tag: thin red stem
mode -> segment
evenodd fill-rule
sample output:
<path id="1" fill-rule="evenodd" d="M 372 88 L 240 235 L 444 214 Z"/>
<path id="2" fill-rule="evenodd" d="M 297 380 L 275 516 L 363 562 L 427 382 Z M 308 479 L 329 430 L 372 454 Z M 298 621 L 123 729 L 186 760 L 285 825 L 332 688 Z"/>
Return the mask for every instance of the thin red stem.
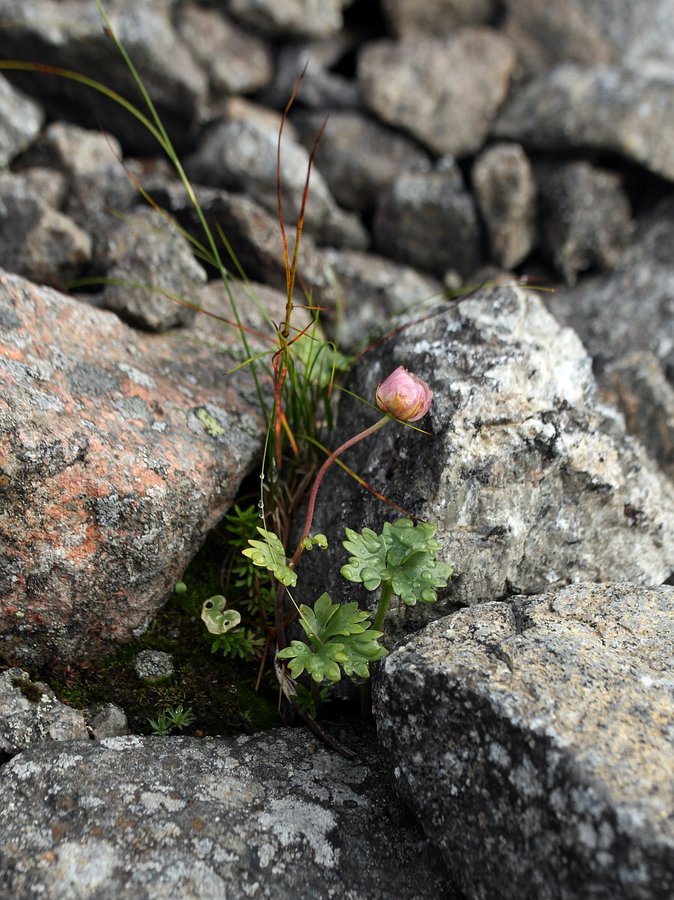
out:
<path id="1" fill-rule="evenodd" d="M 298 546 L 289 565 L 294 566 L 299 559 L 304 548 L 303 543 L 310 533 L 314 513 L 318 490 L 327 471 L 335 460 L 344 452 L 359 442 L 377 431 L 390 421 L 393 420 L 388 414 L 360 433 L 347 440 L 329 455 L 322 465 L 317 474 L 310 494 L 305 525 Z"/>

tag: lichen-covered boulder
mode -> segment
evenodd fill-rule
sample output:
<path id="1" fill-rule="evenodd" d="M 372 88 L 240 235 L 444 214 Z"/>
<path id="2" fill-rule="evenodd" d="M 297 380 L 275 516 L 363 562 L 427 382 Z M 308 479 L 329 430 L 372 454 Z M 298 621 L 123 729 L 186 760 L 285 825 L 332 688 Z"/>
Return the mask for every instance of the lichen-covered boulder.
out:
<path id="1" fill-rule="evenodd" d="M 674 891 L 674 725 L 672 718 L 674 588 L 664 587 L 646 590 L 630 584 L 596 585 L 579 584 L 540 596 L 474 607 L 435 622 L 397 648 L 383 663 L 374 697 L 379 736 L 390 754 L 403 795 L 416 808 L 429 839 L 437 845 L 462 889 L 472 898 L 507 896 L 555 900 L 575 900 L 579 897 L 618 897 L 633 900 L 667 900 Z"/>
<path id="2" fill-rule="evenodd" d="M 115 316 L 5 273 L 0 282 L 0 656 L 29 666 L 88 658 L 138 635 L 167 596 L 207 533 L 231 504 L 241 480 L 259 457 L 263 427 L 249 370 L 227 377 L 238 335 L 202 315 L 181 337 L 138 335 Z M 228 315 L 224 291 L 213 311 Z"/>
<path id="3" fill-rule="evenodd" d="M 626 435 L 621 417 L 598 401 L 590 359 L 575 333 L 559 326 L 536 295 L 510 284 L 483 290 L 459 304 L 399 330 L 371 349 L 346 386 L 357 396 L 373 401 L 377 385 L 400 364 L 428 381 L 435 395 L 428 416 L 418 423 L 426 434 L 392 423 L 347 452 L 343 459 L 368 485 L 399 506 L 393 510 L 333 466 L 319 492 L 314 531 L 327 533 L 332 545 L 325 569 L 313 582 L 314 599 L 328 583 L 334 596 L 364 601 L 363 591 L 345 587 L 337 572 L 349 556 L 340 546 L 345 526 L 360 529 L 364 524 L 380 532 L 383 522 L 398 518 L 401 509 L 437 524 L 441 558 L 453 565 L 455 576 L 437 604 L 392 608 L 389 634 L 399 636 L 452 609 L 454 604 L 475 604 L 519 593 L 536 594 L 551 585 L 580 581 L 632 580 L 643 585 L 661 584 L 674 570 L 674 490 L 640 445 Z M 376 412 L 349 396 L 343 399 L 334 447 L 375 421 Z"/>
<path id="4" fill-rule="evenodd" d="M 442 864 L 407 811 L 397 801 L 382 755 L 367 728 L 342 736 L 361 756 L 349 761 L 323 746 L 305 729 L 285 729 L 238 739 L 148 738 L 113 738 L 90 744 L 74 742 L 54 748 L 43 746 L 21 754 L 0 770 L 0 787 L 4 808 L 11 811 L 0 833 L 0 895 L 19 899 L 41 894 L 56 900 L 70 900 L 73 896 L 103 900 L 129 896 L 152 900 L 243 898 L 346 898 L 350 900 L 432 900 L 456 898 Z"/>

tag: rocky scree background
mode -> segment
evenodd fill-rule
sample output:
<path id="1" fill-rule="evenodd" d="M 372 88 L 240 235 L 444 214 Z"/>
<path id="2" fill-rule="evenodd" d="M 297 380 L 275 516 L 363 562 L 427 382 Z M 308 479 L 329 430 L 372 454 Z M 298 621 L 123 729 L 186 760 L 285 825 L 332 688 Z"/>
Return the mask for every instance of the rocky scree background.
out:
<path id="1" fill-rule="evenodd" d="M 285 214 L 295 215 L 315 134 L 329 112 L 312 182 L 300 272 L 330 334 L 354 351 L 408 321 L 421 320 L 376 345 L 348 384 L 365 397 L 398 364 L 427 377 L 436 394 L 426 438 L 387 428 L 348 460 L 374 486 L 414 513 L 438 522 L 443 554 L 459 574 L 437 606 L 395 611 L 388 638 L 402 637 L 460 606 L 472 608 L 434 624 L 415 650 L 395 650 L 381 672 L 376 718 L 402 788 L 452 874 L 438 876 L 473 896 L 495 896 L 506 872 L 524 896 L 571 897 L 583 890 L 646 898 L 671 895 L 671 790 L 666 747 L 672 645 L 649 640 L 653 621 L 672 622 L 672 591 L 648 592 L 674 573 L 673 303 L 674 7 L 672 0 L 353 2 L 182 2 L 110 0 L 107 8 L 193 178 L 208 221 L 221 226 L 272 318 L 281 318 L 284 278 L 276 208 L 276 144 L 280 114 L 307 59 L 309 67 L 286 131 L 282 167 Z M 186 229 L 201 237 L 190 200 L 144 128 L 100 95 L 50 75 L 4 70 L 0 80 L 0 490 L 0 657 L 27 668 L 74 661 L 111 649 L 143 630 L 258 458 L 263 434 L 248 373 L 223 377 L 240 358 L 232 333 L 157 292 L 161 290 L 227 317 L 223 290 L 181 237 L 137 194 L 136 181 Z M 146 896 L 170 896 L 171 890 L 217 891 L 227 874 L 204 843 L 178 843 L 185 860 L 152 887 L 164 863 L 149 850 L 120 851 L 103 821 L 93 866 L 80 836 L 27 837 L 39 801 L 17 787 L 26 773 L 51 769 L 52 749 L 43 744 L 15 770 L 5 769 L 18 814 L 1 850 L 8 864 L 5 890 L 16 897 L 38 890 L 67 897 L 73 871 L 92 896 L 112 895 L 139 873 Z M 63 67 L 90 75 L 137 101 L 137 93 L 90 0 L 0 0 L 0 57 Z M 312 865 L 333 859 L 337 825 L 299 796 L 272 851 L 253 829 L 262 875 L 281 846 Z M 84 724 L 48 704 L 38 711 L 3 682 L 9 706 L 1 747 L 11 755 L 37 740 L 82 739 Z M 391 515 L 336 471 L 323 510 L 334 546 L 343 536 L 333 523 L 380 525 Z M 640 801 L 610 774 L 617 763 L 601 722 L 615 713 L 628 771 L 643 773 L 643 797 L 659 792 L 662 806 Z M 558 288 L 552 296 L 502 282 L 455 306 L 442 291 L 510 275 Z M 131 740 L 87 751 L 86 778 L 117 772 L 117 756 L 146 752 Z M 550 647 L 563 658 L 559 678 L 544 680 L 528 647 Z M 569 602 L 549 599 L 568 582 L 619 582 L 622 588 L 580 586 Z M 62 294 L 71 278 L 109 277 L 108 286 Z M 367 412 L 345 403 L 340 414 L 345 438 Z M 423 721 L 437 709 L 448 726 L 430 743 Z M 337 559 L 320 576 L 338 594 Z M 252 329 L 263 321 L 237 285 Z M 417 740 L 428 750 L 427 772 L 418 772 Z M 521 692 L 535 692 L 544 708 L 520 703 Z M 485 846 L 499 847 L 498 864 L 485 865 Z M 348 896 L 378 896 L 354 880 Z M 494 810 L 494 830 L 486 834 L 480 814 Z M 464 727 L 477 703 L 481 711 L 475 732 Z M 510 829 L 513 807 L 522 810 L 521 831 Z M 449 771 L 444 803 L 431 799 Z M 319 819 L 328 844 L 311 842 Z M 527 652 L 509 652 L 510 630 Z M 418 897 L 424 874 L 405 884 Z M 445 816 L 457 825 L 448 843 Z M 450 801 L 459 782 L 465 802 Z M 395 701 L 397 683 L 410 693 Z"/>

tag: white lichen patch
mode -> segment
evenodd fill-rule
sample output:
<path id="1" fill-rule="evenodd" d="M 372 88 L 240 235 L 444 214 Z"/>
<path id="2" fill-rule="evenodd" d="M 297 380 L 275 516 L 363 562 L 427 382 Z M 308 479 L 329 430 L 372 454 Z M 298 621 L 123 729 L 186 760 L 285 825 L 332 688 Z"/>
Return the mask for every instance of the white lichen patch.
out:
<path id="1" fill-rule="evenodd" d="M 269 802 L 268 809 L 257 815 L 257 823 L 261 829 L 271 835 L 284 850 L 296 845 L 307 845 L 317 865 L 334 868 L 339 860 L 339 850 L 333 846 L 327 835 L 337 827 L 337 820 L 332 812 L 316 804 L 294 799 L 280 799 Z M 264 853 L 269 863 L 276 855 L 267 848 Z"/>

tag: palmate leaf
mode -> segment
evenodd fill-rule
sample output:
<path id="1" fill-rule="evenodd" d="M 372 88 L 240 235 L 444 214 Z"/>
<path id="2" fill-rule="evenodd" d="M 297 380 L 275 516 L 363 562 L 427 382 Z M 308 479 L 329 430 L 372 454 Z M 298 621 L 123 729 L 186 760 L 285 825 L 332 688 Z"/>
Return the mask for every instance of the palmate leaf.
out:
<path id="1" fill-rule="evenodd" d="M 300 605 L 300 622 L 310 642 L 294 641 L 286 648 L 277 654 L 277 658 L 290 660 L 289 665 L 291 677 L 296 680 L 305 670 L 318 684 L 325 680 L 332 682 L 339 681 L 343 670 L 346 675 L 367 678 L 369 674 L 369 663 L 382 658 L 387 652 L 379 643 L 382 633 L 371 628 L 368 612 L 360 609 L 356 603 L 334 604 L 329 595 L 325 593 L 318 598 L 312 609 L 304 604 Z"/>
<path id="2" fill-rule="evenodd" d="M 369 623 L 363 624 L 369 618 L 369 613 L 359 608 L 357 603 L 353 602 L 345 604 L 333 603 L 329 594 L 323 593 L 315 603 L 313 609 L 304 604 L 300 605 L 300 623 L 303 629 L 312 642 L 320 645 L 335 636 L 346 636 L 363 632 L 369 627 Z"/>
<path id="3" fill-rule="evenodd" d="M 289 665 L 291 676 L 295 680 L 306 670 L 315 682 L 320 683 L 325 680 L 336 682 L 340 680 L 341 674 L 339 663 L 348 662 L 348 656 L 344 651 L 343 643 L 330 641 L 314 649 L 302 641 L 293 640 L 290 645 L 277 654 L 278 658 L 290 660 Z"/>
<path id="4" fill-rule="evenodd" d="M 278 581 L 287 586 L 294 586 L 297 581 L 297 575 L 288 565 L 283 545 L 277 535 L 258 526 L 257 531 L 264 540 L 248 540 L 249 547 L 242 550 L 242 554 L 251 559 L 254 565 L 266 569 L 271 572 Z"/>
<path id="5" fill-rule="evenodd" d="M 434 537 L 436 527 L 430 523 L 414 524 L 410 519 L 402 518 L 393 523 L 385 523 L 381 536 L 366 527 L 359 533 L 347 528 L 344 546 L 351 554 L 347 564 L 341 568 L 341 574 L 349 581 L 361 583 L 369 590 L 375 590 L 384 582 L 390 582 L 394 591 L 408 606 L 421 602 L 434 602 L 437 598 L 436 589 L 446 585 L 452 573 L 451 566 L 434 558 L 440 546 Z"/>

